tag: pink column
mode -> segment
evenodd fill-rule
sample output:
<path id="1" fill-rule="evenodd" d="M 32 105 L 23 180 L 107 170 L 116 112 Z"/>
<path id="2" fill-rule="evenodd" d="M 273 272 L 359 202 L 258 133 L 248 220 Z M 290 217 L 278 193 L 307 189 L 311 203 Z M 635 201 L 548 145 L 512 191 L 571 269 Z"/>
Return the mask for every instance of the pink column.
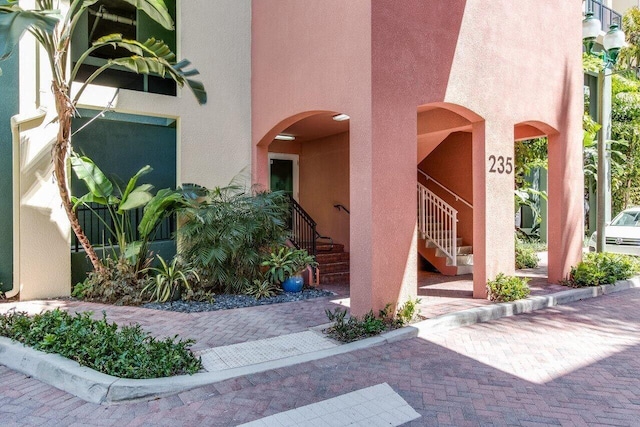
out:
<path id="1" fill-rule="evenodd" d="M 563 132 L 549 136 L 548 197 L 548 279 L 551 284 L 567 277 L 571 267 L 580 261 L 582 254 L 581 250 L 584 236 L 583 221 L 583 194 L 584 178 L 582 168 L 582 146 L 579 140 L 568 136 L 580 134 L 577 132 Z M 576 123 L 567 123 L 568 130 Z"/>
<path id="2" fill-rule="evenodd" d="M 385 104 L 376 106 L 373 121 L 352 119 L 350 133 L 351 164 L 350 168 L 351 228 L 351 313 L 361 315 L 372 309 L 376 311 L 389 303 L 395 303 L 415 296 L 417 292 L 416 207 L 416 166 L 415 161 L 417 148 L 415 108 L 403 109 L 396 105 Z"/>
<path id="3" fill-rule="evenodd" d="M 500 273 L 512 275 L 514 271 L 514 223 L 513 126 L 502 123 L 487 121 L 473 124 L 473 176 L 474 196 L 473 200 L 474 212 L 474 253 L 473 294 L 474 298 L 487 298 L 486 283 Z"/>

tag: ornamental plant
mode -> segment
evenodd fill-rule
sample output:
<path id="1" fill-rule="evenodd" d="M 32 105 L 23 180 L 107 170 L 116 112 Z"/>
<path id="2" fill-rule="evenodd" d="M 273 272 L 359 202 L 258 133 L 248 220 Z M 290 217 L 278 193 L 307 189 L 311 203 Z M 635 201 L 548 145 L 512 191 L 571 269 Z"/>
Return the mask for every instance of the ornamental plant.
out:
<path id="1" fill-rule="evenodd" d="M 529 296 L 530 292 L 528 284 L 529 279 L 512 276 L 507 276 L 502 273 L 499 273 L 494 280 L 489 281 L 487 284 L 488 297 L 491 301 L 502 302 L 507 302 L 525 298 Z"/>
<path id="2" fill-rule="evenodd" d="M 583 260 L 571 269 L 569 277 L 563 284 L 573 287 L 597 286 L 605 284 L 615 284 L 616 281 L 627 279 L 640 272 L 640 262 L 637 257 L 626 255 L 603 252 L 601 253 L 590 253 L 586 254 Z"/>
<path id="3" fill-rule="evenodd" d="M 11 312 L 0 315 L 0 335 L 10 338 L 34 349 L 49 353 L 56 353 L 103 373 L 119 377 L 136 379 L 165 377 L 197 373 L 202 367 L 201 359 L 193 355 L 189 348 L 195 342 L 191 340 L 178 340 L 176 336 L 159 340 L 142 330 L 140 325 L 118 327 L 116 323 L 109 323 L 104 312 L 101 320 L 92 319 L 92 312 L 84 312 L 73 315 L 59 309 L 55 309 L 30 317 L 24 312 Z"/>

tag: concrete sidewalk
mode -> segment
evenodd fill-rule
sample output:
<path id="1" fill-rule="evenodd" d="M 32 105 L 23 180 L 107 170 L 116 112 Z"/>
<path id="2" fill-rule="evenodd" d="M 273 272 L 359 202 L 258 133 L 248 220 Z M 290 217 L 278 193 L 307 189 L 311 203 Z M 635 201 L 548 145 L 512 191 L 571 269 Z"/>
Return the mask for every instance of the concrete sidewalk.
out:
<path id="1" fill-rule="evenodd" d="M 526 300 L 499 304 L 452 295 L 467 291 L 460 288 L 469 286 L 469 281 L 457 278 L 448 289 L 441 284 L 431 288 L 423 276 L 419 293 L 446 293 L 446 296 L 424 295 L 421 310 L 427 319 L 411 326 L 375 337 L 348 344 L 337 343 L 322 335 L 321 330 L 326 323 L 324 309 L 348 304 L 348 288 L 335 286 L 336 296 L 274 305 L 205 313 L 179 313 L 150 310 L 137 307 L 117 307 L 73 301 L 56 300 L 7 304 L 0 304 L 1 312 L 14 307 L 19 310 L 37 311 L 58 307 L 71 311 L 93 310 L 99 316 L 104 309 L 109 320 L 122 324 L 137 322 L 156 336 L 172 336 L 178 333 L 181 338 L 194 338 L 199 341 L 192 349 L 202 357 L 206 371 L 190 376 L 143 380 L 121 379 L 98 373 L 59 356 L 37 352 L 5 339 L 0 339 L 0 358 L 6 366 L 57 387 L 90 402 L 105 403 L 136 399 L 148 399 L 176 393 L 203 385 L 320 359 L 418 336 L 425 337 L 436 332 L 554 306 L 640 286 L 640 281 L 635 279 L 601 287 L 576 289 L 533 283 L 534 295 Z"/>

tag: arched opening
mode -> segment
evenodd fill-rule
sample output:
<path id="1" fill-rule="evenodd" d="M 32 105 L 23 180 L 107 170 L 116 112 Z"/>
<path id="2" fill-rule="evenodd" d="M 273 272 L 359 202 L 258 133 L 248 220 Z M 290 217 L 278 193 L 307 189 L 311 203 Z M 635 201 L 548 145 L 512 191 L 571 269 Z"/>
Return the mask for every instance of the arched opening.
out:
<path id="1" fill-rule="evenodd" d="M 419 259 L 418 266 L 418 295 L 442 295 L 450 292 L 460 296 L 473 297 L 474 209 L 473 203 L 474 195 L 474 154 L 473 150 L 474 130 L 479 133 L 477 124 L 482 122 L 482 118 L 468 109 L 457 105 L 438 103 L 418 107 L 417 115 L 418 244 Z M 463 290 L 454 285 L 437 286 L 446 282 L 465 282 Z M 475 137 L 482 138 L 482 134 Z"/>
<path id="2" fill-rule="evenodd" d="M 515 190 L 514 195 L 516 241 L 515 262 L 515 267 L 518 271 L 518 275 L 528 276 L 544 285 L 548 279 L 548 253 L 547 249 L 549 232 L 549 198 L 554 196 L 549 184 L 549 169 L 550 139 L 556 135 L 557 131 L 544 123 L 536 121 L 528 121 L 514 125 Z"/>
<path id="3" fill-rule="evenodd" d="M 264 171 L 261 184 L 272 190 L 282 190 L 290 194 L 293 200 L 292 229 L 294 244 L 315 253 L 319 266 L 319 284 L 327 285 L 349 286 L 350 217 L 349 154 L 349 116 L 337 111 L 310 111 L 291 116 L 272 128 L 259 142 L 256 161 Z"/>

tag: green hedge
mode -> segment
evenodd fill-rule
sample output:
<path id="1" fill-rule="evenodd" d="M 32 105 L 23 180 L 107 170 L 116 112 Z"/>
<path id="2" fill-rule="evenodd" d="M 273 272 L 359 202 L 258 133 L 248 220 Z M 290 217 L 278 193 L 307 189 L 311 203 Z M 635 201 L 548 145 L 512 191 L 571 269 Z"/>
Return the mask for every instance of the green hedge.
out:
<path id="1" fill-rule="evenodd" d="M 158 341 L 138 325 L 119 327 L 114 323 L 107 322 L 105 313 L 100 321 L 91 318 L 92 312 L 76 313 L 74 317 L 63 311 L 57 309 L 29 317 L 25 312 L 11 312 L 0 316 L 0 334 L 38 350 L 50 353 L 56 353 L 103 373 L 123 378 L 139 379 L 144 378 L 155 378 L 197 373 L 202 367 L 201 360 L 195 357 L 188 348 L 195 341 L 191 340 L 177 340 L 177 336 Z"/>

